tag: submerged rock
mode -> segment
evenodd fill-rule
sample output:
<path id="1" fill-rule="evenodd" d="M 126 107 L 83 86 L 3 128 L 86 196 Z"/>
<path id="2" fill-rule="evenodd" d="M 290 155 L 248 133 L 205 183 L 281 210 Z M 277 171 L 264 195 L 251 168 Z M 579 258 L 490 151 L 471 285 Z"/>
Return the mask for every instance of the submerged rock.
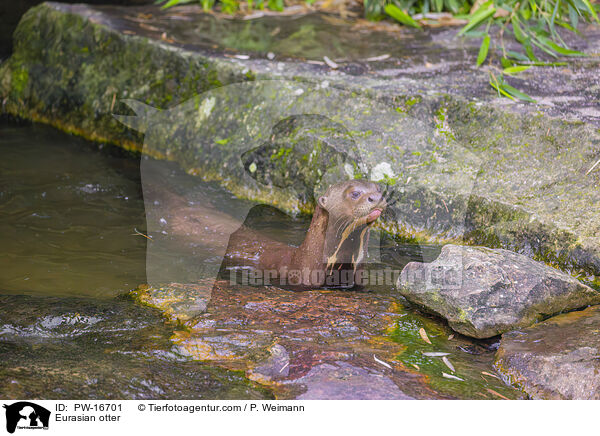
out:
<path id="1" fill-rule="evenodd" d="M 205 312 L 190 319 L 186 315 L 178 318 L 178 301 L 172 297 L 179 294 L 188 301 L 195 298 L 204 299 L 207 294 L 204 284 L 173 284 L 156 288 L 146 286 L 134 291 L 134 297 L 144 304 L 159 307 L 171 319 L 178 319 L 180 323 L 173 336 L 174 353 L 228 369 L 243 370 L 248 378 L 272 390 L 277 398 L 324 399 L 493 398 L 488 388 L 504 397 L 515 398 L 520 395 L 491 374 L 491 352 L 465 338 L 446 339 L 452 334 L 448 328 L 404 310 L 396 298 L 372 292 L 317 290 L 302 292 L 292 292 L 273 287 L 254 287 L 235 285 L 220 279 L 212 289 Z M 432 343 L 424 342 L 418 331 L 427 327 Z M 451 369 L 443 362 L 443 356 L 456 367 Z M 457 379 L 447 379 L 443 372 L 454 374 Z M 475 356 L 466 351 L 476 348 L 480 349 Z M 481 378 L 487 373 L 489 380 Z M 185 288 L 188 296 L 180 291 Z"/>
<path id="2" fill-rule="evenodd" d="M 405 394 L 388 378 L 383 375 L 381 371 L 368 370 L 354 366 L 345 362 L 338 362 L 334 364 L 323 364 L 313 367 L 307 374 L 296 381 L 306 386 L 306 392 L 300 395 L 297 399 L 336 399 L 340 400 L 349 399 L 386 400 L 397 399 L 404 400 L 413 398 Z"/>
<path id="3" fill-rule="evenodd" d="M 74 298 L 19 296 L 0 296 L 0 397 L 10 399 L 36 398 L 43 399 L 265 399 L 272 398 L 271 392 L 249 381 L 241 374 L 200 364 L 173 353 L 169 337 L 172 331 L 158 311 L 135 305 L 129 300 L 101 300 Z"/>
<path id="4" fill-rule="evenodd" d="M 504 334 L 496 356 L 496 367 L 509 381 L 523 389 L 533 399 L 600 399 L 600 306 L 594 306 L 582 311 L 559 315 L 529 328 Z"/>
<path id="5" fill-rule="evenodd" d="M 437 259 L 430 263 L 409 263 L 403 270 L 398 281 L 400 293 L 409 300 L 445 318 L 453 329 L 468 336 L 479 338 L 488 338 L 515 329 L 528 326 L 552 315 L 600 303 L 600 293 L 583 284 L 573 277 L 523 255 L 500 249 L 446 245 Z"/>

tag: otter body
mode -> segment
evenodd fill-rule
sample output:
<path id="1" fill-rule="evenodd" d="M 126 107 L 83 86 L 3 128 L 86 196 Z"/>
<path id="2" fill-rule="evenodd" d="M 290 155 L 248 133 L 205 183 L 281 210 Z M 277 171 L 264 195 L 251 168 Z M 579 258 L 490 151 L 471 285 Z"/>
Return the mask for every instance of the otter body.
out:
<path id="1" fill-rule="evenodd" d="M 243 225 L 231 235 L 225 257 L 226 266 L 249 266 L 257 270 L 264 283 L 297 288 L 320 287 L 351 287 L 360 281 L 356 274 L 361 274 L 361 265 L 367 256 L 369 232 L 371 225 L 387 207 L 379 186 L 375 183 L 358 180 L 352 180 L 333 185 L 318 199 L 313 217 L 305 238 L 300 246 L 294 247 L 275 240 L 262 233 Z"/>

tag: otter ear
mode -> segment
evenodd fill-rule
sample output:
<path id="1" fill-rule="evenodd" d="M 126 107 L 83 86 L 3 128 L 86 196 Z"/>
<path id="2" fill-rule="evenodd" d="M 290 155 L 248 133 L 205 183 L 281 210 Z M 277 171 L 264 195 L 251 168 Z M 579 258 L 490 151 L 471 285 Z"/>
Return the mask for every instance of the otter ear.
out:
<path id="1" fill-rule="evenodd" d="M 326 204 L 327 198 L 324 196 L 320 196 L 318 200 L 318 204 L 324 209 L 326 209 Z"/>

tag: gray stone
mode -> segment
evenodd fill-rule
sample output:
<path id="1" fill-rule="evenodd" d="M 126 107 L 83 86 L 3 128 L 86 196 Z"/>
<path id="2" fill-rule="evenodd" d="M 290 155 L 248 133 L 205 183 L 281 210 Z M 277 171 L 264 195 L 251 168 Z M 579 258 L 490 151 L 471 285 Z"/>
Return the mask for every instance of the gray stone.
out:
<path id="1" fill-rule="evenodd" d="M 600 325 L 600 306 L 594 306 L 585 310 L 556 316 L 529 328 L 504 334 L 496 356 L 496 367 L 507 380 L 521 388 L 533 399 L 600 399 Z"/>
<path id="2" fill-rule="evenodd" d="M 445 318 L 453 329 L 468 336 L 479 338 L 488 338 L 515 329 L 528 326 L 550 316 L 600 302 L 600 293 L 583 284 L 573 277 L 525 256 L 505 250 L 480 247 L 464 247 L 453 245 L 445 245 L 438 259 L 430 263 L 410 262 L 403 270 L 398 281 L 400 293 L 410 301 Z"/>

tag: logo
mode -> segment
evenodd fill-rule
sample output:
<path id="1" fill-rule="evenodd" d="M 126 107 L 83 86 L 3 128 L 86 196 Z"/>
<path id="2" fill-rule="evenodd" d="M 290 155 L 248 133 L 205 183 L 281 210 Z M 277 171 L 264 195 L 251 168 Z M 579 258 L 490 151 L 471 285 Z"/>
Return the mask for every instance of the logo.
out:
<path id="1" fill-rule="evenodd" d="M 22 429 L 48 429 L 51 412 L 43 407 L 31 402 L 21 401 L 23 402 L 17 402 L 10 405 L 2 405 L 6 410 L 6 428 L 9 433 L 14 433 L 17 428 Z"/>

